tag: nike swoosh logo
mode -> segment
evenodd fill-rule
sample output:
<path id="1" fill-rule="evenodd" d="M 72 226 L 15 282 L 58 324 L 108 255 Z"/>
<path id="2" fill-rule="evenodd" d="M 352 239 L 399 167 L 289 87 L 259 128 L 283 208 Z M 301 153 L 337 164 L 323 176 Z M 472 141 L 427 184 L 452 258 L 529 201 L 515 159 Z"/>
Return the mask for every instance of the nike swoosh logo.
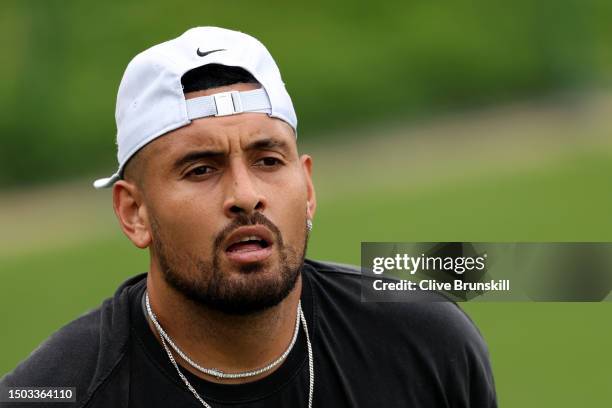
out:
<path id="1" fill-rule="evenodd" d="M 225 49 L 219 49 L 203 52 L 202 53 L 199 49 L 199 47 L 196 52 L 198 56 L 203 57 L 204 57 L 210 54 L 215 52 L 227 50 Z"/>

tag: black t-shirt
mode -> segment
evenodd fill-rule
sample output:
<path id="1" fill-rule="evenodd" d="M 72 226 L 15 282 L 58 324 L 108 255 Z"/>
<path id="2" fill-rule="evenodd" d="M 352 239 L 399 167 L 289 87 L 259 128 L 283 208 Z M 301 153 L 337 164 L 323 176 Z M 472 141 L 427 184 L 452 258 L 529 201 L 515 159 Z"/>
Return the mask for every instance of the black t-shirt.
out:
<path id="1" fill-rule="evenodd" d="M 313 349 L 315 378 L 313 407 L 496 407 L 493 382 L 484 343 L 472 323 L 454 304 L 446 302 L 432 303 L 380 304 L 360 302 L 359 276 L 346 270 L 307 264 L 303 271 L 302 305 L 308 325 Z M 200 404 L 179 377 L 165 351 L 148 326 L 142 307 L 143 286 L 134 296 L 131 305 L 133 335 L 130 344 L 131 368 L 130 407 L 195 407 Z M 251 383 L 228 385 L 205 381 L 182 368 L 183 373 L 202 398 L 214 407 L 307 407 L 309 387 L 309 370 L 305 336 L 301 326 L 297 342 L 285 362 L 269 376 Z"/>
<path id="2" fill-rule="evenodd" d="M 495 389 L 486 346 L 477 329 L 467 316 L 453 302 L 368 303 L 360 300 L 360 275 L 357 269 L 340 265 L 306 260 L 302 272 L 303 281 L 301 299 L 313 348 L 315 377 L 313 407 L 497 407 Z M 0 380 L 0 386 L 77 386 L 77 403 L 56 404 L 62 407 L 196 407 L 201 405 L 182 381 L 148 325 L 141 304 L 147 275 L 140 275 L 124 283 L 114 296 L 97 309 L 71 323 L 56 333 L 10 374 Z M 218 384 L 203 380 L 182 369 L 183 373 L 204 400 L 213 407 L 307 407 L 309 386 L 307 348 L 302 326 L 297 341 L 287 358 L 278 369 L 263 379 L 243 384 Z M 30 406 L 23 403 L 12 405 L 0 403 L 0 406 Z"/>

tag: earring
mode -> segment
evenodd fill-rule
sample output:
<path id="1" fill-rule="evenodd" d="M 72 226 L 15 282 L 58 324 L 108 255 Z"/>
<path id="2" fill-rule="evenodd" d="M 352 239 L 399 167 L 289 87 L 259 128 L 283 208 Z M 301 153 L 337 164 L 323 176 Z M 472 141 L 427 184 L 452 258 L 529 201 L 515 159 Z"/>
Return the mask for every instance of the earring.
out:
<path id="1" fill-rule="evenodd" d="M 312 221 L 309 219 L 307 219 L 306 223 L 306 227 L 308 232 L 312 231 L 313 225 Z"/>

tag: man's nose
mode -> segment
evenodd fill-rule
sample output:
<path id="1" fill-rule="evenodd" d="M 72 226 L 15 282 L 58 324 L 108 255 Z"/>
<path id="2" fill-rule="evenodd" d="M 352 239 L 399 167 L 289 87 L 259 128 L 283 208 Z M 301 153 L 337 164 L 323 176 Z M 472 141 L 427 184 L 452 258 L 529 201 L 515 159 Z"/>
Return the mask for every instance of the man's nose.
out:
<path id="1" fill-rule="evenodd" d="M 233 218 L 240 214 L 250 215 L 256 211 L 263 211 L 267 204 L 264 196 L 261 192 L 254 177 L 244 163 L 233 163 L 230 168 L 229 176 L 227 182 L 229 185 L 227 189 L 227 196 L 224 205 L 224 213 L 229 218 Z"/>

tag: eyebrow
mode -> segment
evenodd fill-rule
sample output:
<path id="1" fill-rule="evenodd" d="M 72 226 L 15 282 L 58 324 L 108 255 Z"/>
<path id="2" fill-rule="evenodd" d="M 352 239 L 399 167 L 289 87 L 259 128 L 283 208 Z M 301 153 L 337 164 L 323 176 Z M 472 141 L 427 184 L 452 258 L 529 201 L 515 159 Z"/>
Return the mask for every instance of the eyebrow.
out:
<path id="1" fill-rule="evenodd" d="M 186 154 L 175 161 L 173 165 L 173 169 L 179 169 L 188 164 L 196 162 L 203 159 L 218 158 L 224 156 L 225 153 L 223 151 L 211 150 L 202 150 L 200 151 L 193 151 Z"/>
<path id="2" fill-rule="evenodd" d="M 248 151 L 251 150 L 268 150 L 277 148 L 288 152 L 288 145 L 285 141 L 273 138 L 265 138 L 263 139 L 255 140 L 247 145 L 244 150 Z"/>
<path id="3" fill-rule="evenodd" d="M 203 159 L 217 159 L 227 154 L 223 151 L 217 150 L 199 150 L 197 151 L 192 151 L 182 156 L 174 162 L 173 167 L 174 169 L 178 169 L 188 164 L 196 162 Z M 248 144 L 243 150 L 247 151 L 279 149 L 288 152 L 289 148 L 287 142 L 273 138 L 266 138 L 262 139 L 256 140 Z"/>

